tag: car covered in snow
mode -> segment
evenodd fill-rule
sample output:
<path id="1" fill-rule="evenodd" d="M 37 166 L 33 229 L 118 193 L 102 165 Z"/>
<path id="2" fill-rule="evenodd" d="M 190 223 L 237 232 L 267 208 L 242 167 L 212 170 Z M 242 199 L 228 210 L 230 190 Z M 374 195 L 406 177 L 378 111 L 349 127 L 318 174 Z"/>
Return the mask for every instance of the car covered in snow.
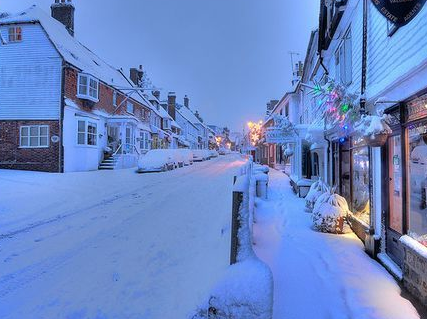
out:
<path id="1" fill-rule="evenodd" d="M 174 162 L 174 167 L 177 168 L 183 167 L 185 162 L 185 158 L 184 154 L 181 149 L 167 149 L 169 150 L 164 150 L 168 153 L 169 153 Z"/>
<path id="2" fill-rule="evenodd" d="M 174 169 L 175 165 L 175 161 L 169 150 L 159 149 L 154 150 L 150 150 L 143 156 L 139 159 L 137 172 L 141 173 L 146 172 L 162 172 Z"/>
<path id="3" fill-rule="evenodd" d="M 184 158 L 184 166 L 188 166 L 193 164 L 193 150 L 187 149 L 180 149 L 179 151 L 181 152 Z"/>
<path id="4" fill-rule="evenodd" d="M 209 151 L 207 150 L 197 149 L 199 150 L 193 150 L 193 158 L 194 162 L 198 162 L 205 161 L 210 159 Z"/>
<path id="5" fill-rule="evenodd" d="M 209 150 L 209 153 L 211 158 L 215 158 L 219 156 L 219 153 L 215 150 Z"/>

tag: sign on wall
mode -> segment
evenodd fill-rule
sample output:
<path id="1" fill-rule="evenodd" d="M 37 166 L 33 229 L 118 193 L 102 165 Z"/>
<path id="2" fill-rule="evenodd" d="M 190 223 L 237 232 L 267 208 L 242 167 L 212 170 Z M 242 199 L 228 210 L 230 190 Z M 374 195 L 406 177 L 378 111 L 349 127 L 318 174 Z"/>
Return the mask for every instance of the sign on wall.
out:
<path id="1" fill-rule="evenodd" d="M 399 27 L 405 25 L 411 21 L 421 10 L 426 1 L 427 0 L 372 0 L 373 3 L 380 12 L 383 15 L 394 24 Z"/>
<path id="2" fill-rule="evenodd" d="M 294 140 L 294 135 L 292 131 L 290 132 L 285 132 L 283 129 L 274 127 L 270 127 L 268 128 L 267 128 L 265 133 L 266 143 L 273 144 L 283 144 L 291 142 L 295 141 Z"/>

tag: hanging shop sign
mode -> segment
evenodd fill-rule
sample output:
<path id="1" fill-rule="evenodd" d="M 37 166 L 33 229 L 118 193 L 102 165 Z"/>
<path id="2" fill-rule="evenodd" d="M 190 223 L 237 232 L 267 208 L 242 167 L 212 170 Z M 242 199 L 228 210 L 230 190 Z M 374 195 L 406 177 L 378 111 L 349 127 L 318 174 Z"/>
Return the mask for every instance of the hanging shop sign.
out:
<path id="1" fill-rule="evenodd" d="M 407 109 L 406 107 L 407 113 L 407 121 L 413 121 L 422 118 L 427 117 L 427 95 L 423 95 L 423 96 L 417 98 L 407 103 Z"/>
<path id="2" fill-rule="evenodd" d="M 270 127 L 266 129 L 265 134 L 266 143 L 273 144 L 283 144 L 287 143 L 295 141 L 294 140 L 294 133 L 291 131 L 285 131 L 281 128 L 274 127 Z"/>
<path id="3" fill-rule="evenodd" d="M 380 12 L 385 17 L 398 27 L 403 26 L 410 22 L 421 10 L 426 1 L 427 0 L 372 0 L 373 3 Z"/>

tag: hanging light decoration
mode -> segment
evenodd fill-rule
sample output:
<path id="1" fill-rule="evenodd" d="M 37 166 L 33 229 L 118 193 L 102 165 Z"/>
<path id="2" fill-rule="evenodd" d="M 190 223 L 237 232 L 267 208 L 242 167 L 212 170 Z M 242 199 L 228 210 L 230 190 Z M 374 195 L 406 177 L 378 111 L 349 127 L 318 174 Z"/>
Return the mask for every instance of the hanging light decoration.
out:
<path id="1" fill-rule="evenodd" d="M 263 121 L 258 121 L 260 122 L 248 122 L 249 133 L 250 141 L 252 146 L 256 146 L 259 141 L 261 138 L 261 132 Z"/>

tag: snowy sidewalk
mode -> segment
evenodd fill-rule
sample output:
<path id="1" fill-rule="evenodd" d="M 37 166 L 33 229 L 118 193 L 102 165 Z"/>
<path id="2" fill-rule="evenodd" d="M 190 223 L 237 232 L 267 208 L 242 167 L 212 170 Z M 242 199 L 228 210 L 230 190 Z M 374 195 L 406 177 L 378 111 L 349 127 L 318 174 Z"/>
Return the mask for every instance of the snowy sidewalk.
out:
<path id="1" fill-rule="evenodd" d="M 271 169 L 268 201 L 258 201 L 255 216 L 257 222 L 254 226 L 254 249 L 258 256 L 270 266 L 274 279 L 274 319 L 304 319 L 308 318 L 327 319 L 349 318 L 354 319 L 403 319 L 420 318 L 410 302 L 400 296 L 400 288 L 383 267 L 373 260 L 364 252 L 362 242 L 353 234 L 339 235 L 322 234 L 312 230 L 310 215 L 304 211 L 304 200 L 298 198 L 293 194 L 287 176 L 280 172 Z"/>

